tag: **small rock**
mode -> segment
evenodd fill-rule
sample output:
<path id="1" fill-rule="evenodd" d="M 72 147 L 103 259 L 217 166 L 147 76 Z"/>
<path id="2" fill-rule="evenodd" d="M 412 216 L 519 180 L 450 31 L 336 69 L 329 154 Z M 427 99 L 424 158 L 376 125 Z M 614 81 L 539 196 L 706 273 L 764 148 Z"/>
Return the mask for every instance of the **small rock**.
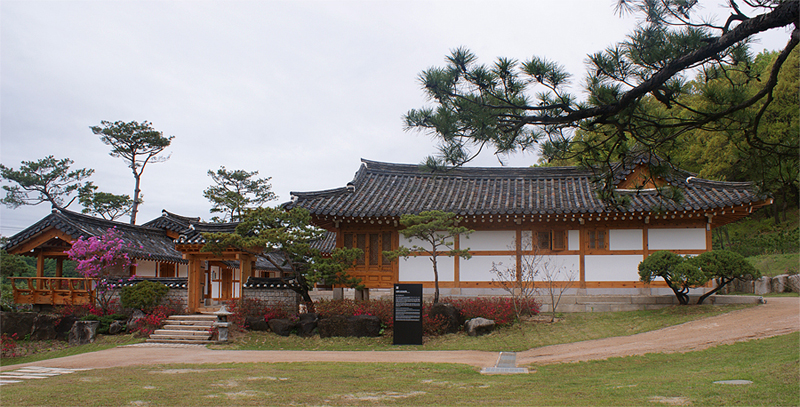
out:
<path id="1" fill-rule="evenodd" d="M 469 336 L 477 336 L 487 334 L 493 331 L 496 325 L 495 321 L 479 317 L 478 318 L 474 318 L 466 322 L 465 327 Z"/>
<path id="2" fill-rule="evenodd" d="M 95 342 L 96 332 L 99 325 L 99 321 L 75 321 L 69 333 L 68 341 L 70 345 L 81 345 Z"/>
<path id="3" fill-rule="evenodd" d="M 109 329 L 109 334 L 111 335 L 115 335 L 120 333 L 124 331 L 125 329 L 125 325 L 120 321 L 115 321 L 110 324 Z"/>
<path id="4" fill-rule="evenodd" d="M 318 318 L 317 314 L 313 313 L 303 313 L 299 315 L 298 328 L 298 334 L 303 337 L 307 337 L 312 336 L 317 328 L 318 322 Z"/>
<path id="5" fill-rule="evenodd" d="M 263 316 L 259 317 L 246 317 L 245 322 L 248 330 L 255 331 L 268 331 L 270 328 L 268 323 Z"/>
<path id="6" fill-rule="evenodd" d="M 437 303 L 432 306 L 429 314 L 430 318 L 440 317 L 445 321 L 445 333 L 453 333 L 458 332 L 464 321 L 460 311 L 456 307 L 451 304 L 441 303 Z"/>
<path id="7" fill-rule="evenodd" d="M 271 330 L 278 335 L 282 336 L 287 337 L 291 334 L 292 330 L 296 328 L 297 325 L 296 322 L 291 321 L 288 319 L 270 319 L 268 323 Z"/>

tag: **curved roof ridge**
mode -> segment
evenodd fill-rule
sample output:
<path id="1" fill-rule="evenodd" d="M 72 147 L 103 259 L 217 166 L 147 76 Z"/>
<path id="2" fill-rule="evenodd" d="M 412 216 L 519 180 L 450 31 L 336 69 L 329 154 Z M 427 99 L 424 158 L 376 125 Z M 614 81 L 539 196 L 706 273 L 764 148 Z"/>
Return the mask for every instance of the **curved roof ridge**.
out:
<path id="1" fill-rule="evenodd" d="M 512 167 L 508 166 L 494 167 L 472 167 L 464 166 L 451 168 L 443 171 L 435 172 L 429 172 L 424 170 L 420 165 L 414 164 L 407 164 L 391 163 L 368 160 L 361 158 L 362 162 L 368 172 L 383 173 L 392 173 L 413 174 L 421 176 L 438 176 L 447 177 L 449 176 L 467 178 L 484 177 L 502 177 L 506 178 L 523 177 L 540 177 L 544 175 L 548 175 L 556 177 L 569 177 L 578 175 L 583 176 L 591 174 L 591 171 L 575 166 L 533 167 Z"/>

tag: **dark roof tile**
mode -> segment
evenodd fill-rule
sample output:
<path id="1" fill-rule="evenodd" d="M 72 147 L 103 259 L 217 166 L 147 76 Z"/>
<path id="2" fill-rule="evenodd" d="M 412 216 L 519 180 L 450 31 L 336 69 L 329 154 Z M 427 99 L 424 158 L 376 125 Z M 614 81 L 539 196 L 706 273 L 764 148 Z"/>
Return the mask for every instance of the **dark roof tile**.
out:
<path id="1" fill-rule="evenodd" d="M 314 214 L 341 217 L 385 217 L 436 209 L 465 215 L 600 213 L 614 210 L 597 198 L 598 176 L 592 171 L 575 167 L 508 167 L 482 168 L 462 167 L 435 174 L 423 171 L 416 165 L 384 163 L 362 159 L 362 165 L 347 187 L 313 192 L 292 192 L 292 201 L 284 204 L 287 208 L 304 207 Z M 677 201 L 666 200 L 653 190 L 627 190 L 618 192 L 629 196 L 630 204 L 627 210 L 633 211 L 709 209 L 763 202 L 766 198 L 758 195 L 751 183 L 710 181 L 693 177 L 690 173 L 675 169 L 668 180 L 670 184 L 681 189 L 684 199 Z M 619 183 L 637 166 L 647 161 L 640 157 L 624 165 L 616 165 L 612 179 Z"/>

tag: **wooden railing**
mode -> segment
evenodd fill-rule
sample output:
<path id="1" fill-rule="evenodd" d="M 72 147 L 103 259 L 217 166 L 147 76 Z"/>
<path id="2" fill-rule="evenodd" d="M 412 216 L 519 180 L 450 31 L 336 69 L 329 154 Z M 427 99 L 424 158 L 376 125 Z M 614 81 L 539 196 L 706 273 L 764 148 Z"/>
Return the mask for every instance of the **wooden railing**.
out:
<path id="1" fill-rule="evenodd" d="M 14 302 L 19 304 L 54 305 L 74 305 L 92 303 L 95 293 L 93 287 L 93 280 L 84 278 L 42 277 L 10 277 L 12 285 Z"/>

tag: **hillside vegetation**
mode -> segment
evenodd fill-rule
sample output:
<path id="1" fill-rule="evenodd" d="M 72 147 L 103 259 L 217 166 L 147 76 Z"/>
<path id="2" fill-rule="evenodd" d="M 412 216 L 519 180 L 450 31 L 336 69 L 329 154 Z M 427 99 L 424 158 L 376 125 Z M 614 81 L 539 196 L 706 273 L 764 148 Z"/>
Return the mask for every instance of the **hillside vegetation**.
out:
<path id="1" fill-rule="evenodd" d="M 724 249 L 738 252 L 744 256 L 764 275 L 773 276 L 781 274 L 795 274 L 800 272 L 800 212 L 796 208 L 786 212 L 786 220 L 776 223 L 768 208 L 757 212 L 751 216 L 734 223 L 715 229 L 713 233 L 713 250 Z"/>

